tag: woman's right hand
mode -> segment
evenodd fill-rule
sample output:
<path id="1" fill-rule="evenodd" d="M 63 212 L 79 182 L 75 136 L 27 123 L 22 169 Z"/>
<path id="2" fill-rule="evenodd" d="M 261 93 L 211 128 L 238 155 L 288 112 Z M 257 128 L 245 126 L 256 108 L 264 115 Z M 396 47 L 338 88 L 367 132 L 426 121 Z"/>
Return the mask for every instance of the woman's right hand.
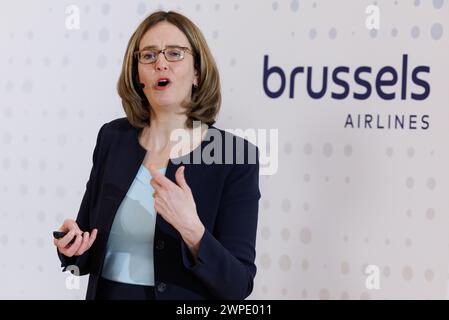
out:
<path id="1" fill-rule="evenodd" d="M 87 231 L 83 233 L 75 221 L 71 219 L 66 219 L 62 225 L 59 229 L 59 231 L 68 232 L 63 238 L 59 239 L 54 239 L 54 243 L 57 248 L 59 252 L 68 257 L 76 256 L 80 256 L 90 248 L 95 240 L 97 235 L 98 229 L 93 229 L 91 235 Z M 74 237 L 76 237 L 75 241 L 71 244 L 70 244 Z"/>

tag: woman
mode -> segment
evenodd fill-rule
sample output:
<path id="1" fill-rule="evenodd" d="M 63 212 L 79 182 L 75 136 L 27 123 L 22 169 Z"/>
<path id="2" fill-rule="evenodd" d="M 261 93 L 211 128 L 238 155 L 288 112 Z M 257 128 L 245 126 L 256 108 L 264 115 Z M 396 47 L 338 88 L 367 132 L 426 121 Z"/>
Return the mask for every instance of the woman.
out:
<path id="1" fill-rule="evenodd" d="M 217 68 L 202 33 L 192 22 L 179 13 L 158 11 L 152 14 L 141 23 L 129 41 L 118 86 L 126 117 L 104 124 L 99 131 L 93 155 L 93 165 L 76 221 L 66 219 L 59 230 L 67 233 L 63 238 L 54 240 L 64 270 L 78 268 L 80 275 L 90 274 L 86 299 L 245 299 L 252 291 L 256 267 L 254 263 L 258 208 L 260 195 L 258 183 L 259 169 L 257 148 L 246 140 L 214 127 L 221 101 L 219 76 Z M 185 138 L 179 143 L 172 139 L 174 131 Z M 203 124 L 194 128 L 194 121 Z"/>

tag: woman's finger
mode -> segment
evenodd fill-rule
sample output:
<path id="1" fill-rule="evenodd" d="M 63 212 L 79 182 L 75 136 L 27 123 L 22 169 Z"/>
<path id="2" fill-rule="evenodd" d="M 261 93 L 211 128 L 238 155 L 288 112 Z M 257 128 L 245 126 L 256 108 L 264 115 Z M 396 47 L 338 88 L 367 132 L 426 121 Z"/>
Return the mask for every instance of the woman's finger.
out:
<path id="1" fill-rule="evenodd" d="M 59 248 L 63 249 L 67 247 L 67 246 L 72 240 L 76 234 L 78 232 L 74 229 L 72 229 L 62 238 L 57 241 L 56 244 Z"/>
<path id="2" fill-rule="evenodd" d="M 89 238 L 89 232 L 85 232 L 82 237 L 82 241 L 80 246 L 75 255 L 78 256 L 82 255 L 88 248 Z"/>
<path id="3" fill-rule="evenodd" d="M 82 236 L 77 235 L 76 238 L 75 242 L 66 250 L 66 256 L 70 257 L 74 256 L 76 252 L 77 252 L 81 245 L 82 241 Z"/>
<path id="4" fill-rule="evenodd" d="M 88 249 L 90 249 L 96 238 L 98 231 L 97 229 L 93 229 L 93 230 L 90 236 L 88 243 Z"/>

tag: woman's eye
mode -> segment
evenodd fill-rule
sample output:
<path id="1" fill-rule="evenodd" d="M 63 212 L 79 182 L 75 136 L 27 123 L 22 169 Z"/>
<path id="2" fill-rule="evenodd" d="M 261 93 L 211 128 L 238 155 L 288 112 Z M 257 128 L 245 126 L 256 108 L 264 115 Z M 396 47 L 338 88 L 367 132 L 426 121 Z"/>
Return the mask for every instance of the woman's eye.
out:
<path id="1" fill-rule="evenodd" d="M 178 57 L 180 56 L 180 52 L 176 50 L 172 51 L 169 51 L 169 55 L 173 57 Z"/>

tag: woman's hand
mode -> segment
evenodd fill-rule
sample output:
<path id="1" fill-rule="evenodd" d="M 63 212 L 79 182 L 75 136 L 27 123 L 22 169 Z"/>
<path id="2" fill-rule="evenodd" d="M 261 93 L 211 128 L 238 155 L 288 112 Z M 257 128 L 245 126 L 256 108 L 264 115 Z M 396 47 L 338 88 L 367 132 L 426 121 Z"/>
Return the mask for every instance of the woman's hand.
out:
<path id="1" fill-rule="evenodd" d="M 70 219 L 66 219 L 63 224 L 59 229 L 59 231 L 68 232 L 63 238 L 59 239 L 54 239 L 54 243 L 57 248 L 59 252 L 68 257 L 76 256 L 80 256 L 90 248 L 95 240 L 97 235 L 97 229 L 94 229 L 90 235 L 88 231 L 83 233 L 74 220 Z M 76 237 L 75 241 L 71 244 L 73 237 Z"/>
<path id="2" fill-rule="evenodd" d="M 152 177 L 150 183 L 156 192 L 153 193 L 155 210 L 169 223 L 179 232 L 193 254 L 197 250 L 205 229 L 199 218 L 196 208 L 196 205 L 191 190 L 186 181 L 184 175 L 185 166 L 182 166 L 177 169 L 175 176 L 177 184 L 174 183 L 155 169 L 154 165 L 149 165 L 150 172 Z"/>

